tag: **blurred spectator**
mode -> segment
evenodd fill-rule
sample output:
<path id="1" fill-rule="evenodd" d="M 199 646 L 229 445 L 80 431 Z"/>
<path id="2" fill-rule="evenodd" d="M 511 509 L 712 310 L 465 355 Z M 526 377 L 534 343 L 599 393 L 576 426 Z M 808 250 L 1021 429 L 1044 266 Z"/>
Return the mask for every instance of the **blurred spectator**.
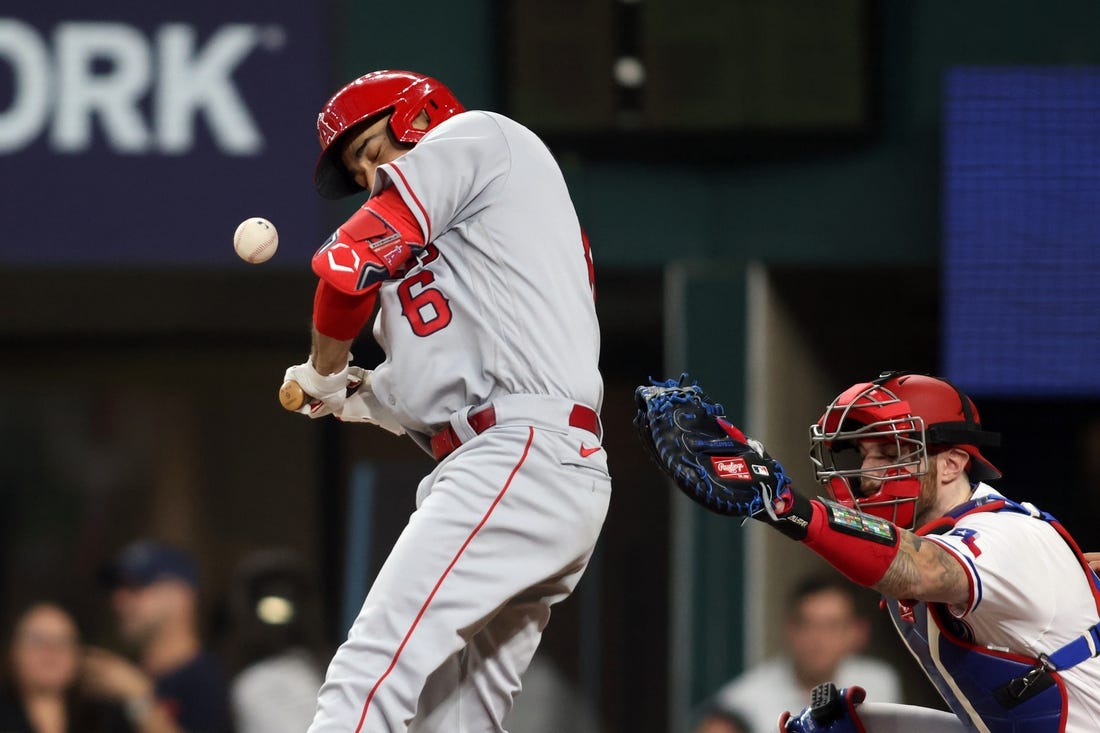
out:
<path id="1" fill-rule="evenodd" d="M 318 690 L 322 682 L 321 668 L 316 655 L 317 640 L 313 585 L 304 562 L 293 552 L 276 550 L 253 553 L 238 566 L 230 594 L 230 607 L 234 629 L 235 676 L 231 684 L 231 704 L 236 733 L 301 733 L 309 727 L 314 715 Z"/>
<path id="2" fill-rule="evenodd" d="M 731 711 L 724 710 L 712 703 L 706 706 L 700 714 L 692 733 L 752 733 L 745 719 L 740 715 Z M 773 733 L 768 730 L 762 733 Z"/>
<path id="3" fill-rule="evenodd" d="M 723 687 L 715 695 L 715 703 L 723 709 L 738 713 L 748 721 L 752 733 L 764 733 L 775 730 L 779 716 L 786 710 L 802 710 L 816 685 L 833 681 L 839 688 L 854 685 L 865 687 L 868 701 L 900 703 L 900 688 L 897 672 L 886 663 L 858 655 L 867 644 L 870 634 L 870 622 L 860 614 L 855 587 L 839 578 L 807 578 L 797 586 L 789 599 L 784 626 L 786 654 L 767 660 L 746 671 Z"/>
<path id="4" fill-rule="evenodd" d="M 91 693 L 122 703 L 135 728 L 143 733 L 221 733 L 230 730 L 227 679 L 221 664 L 203 648 L 198 627 L 198 575 L 192 557 L 176 549 L 145 540 L 128 546 L 104 572 L 103 581 L 111 591 L 111 601 L 121 638 L 137 656 L 138 664 L 104 649 L 89 649 L 85 663 L 84 681 Z"/>
<path id="5" fill-rule="evenodd" d="M 120 708 L 83 696 L 76 684 L 81 660 L 80 639 L 75 621 L 67 611 L 54 603 L 38 602 L 28 607 L 17 617 L 13 626 L 0 704 L 0 730 L 4 733 L 125 733 L 131 730 Z"/>

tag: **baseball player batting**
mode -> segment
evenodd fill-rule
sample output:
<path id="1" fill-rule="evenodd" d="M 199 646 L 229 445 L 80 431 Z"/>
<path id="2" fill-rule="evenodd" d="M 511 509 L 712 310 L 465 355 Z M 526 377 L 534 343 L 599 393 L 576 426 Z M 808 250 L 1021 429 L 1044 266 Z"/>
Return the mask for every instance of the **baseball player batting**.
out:
<path id="1" fill-rule="evenodd" d="M 901 706 L 863 705 L 863 689 L 821 686 L 806 711 L 781 717 L 780 730 L 786 733 L 843 733 L 975 731 L 982 733 L 1096 733 L 1100 728 L 1100 580 L 1061 523 L 1031 504 L 1013 501 L 986 484 L 1002 475 L 981 451 L 999 443 L 999 435 L 983 430 L 975 404 L 948 380 L 903 371 L 854 385 L 835 398 L 811 430 L 812 455 L 817 477 L 830 497 L 807 498 L 794 490 L 782 467 L 755 441 L 724 419 L 722 407 L 685 380 L 639 387 L 637 422 L 643 441 L 661 466 L 693 500 L 720 514 L 753 517 L 810 548 L 856 583 L 880 590 L 899 634 L 954 714 Z"/>
<path id="2" fill-rule="evenodd" d="M 367 192 L 367 202 L 319 248 L 311 263 L 317 276 L 310 359 L 285 373 L 308 397 L 300 413 L 369 422 L 412 438 L 439 462 L 418 487 L 415 510 L 376 578 L 358 617 L 328 668 L 310 732 L 411 731 L 499 731 L 550 616 L 550 607 L 572 593 L 591 556 L 608 508 L 610 485 L 599 414 L 603 395 L 590 254 L 560 170 L 544 144 L 532 132 L 507 117 L 484 111 L 466 111 L 448 88 L 434 78 L 405 71 L 378 71 L 359 78 L 338 91 L 323 108 L 316 122 L 322 150 L 315 172 L 315 187 L 328 199 Z M 386 358 L 371 371 L 350 365 L 350 346 L 378 303 L 372 332 Z"/>

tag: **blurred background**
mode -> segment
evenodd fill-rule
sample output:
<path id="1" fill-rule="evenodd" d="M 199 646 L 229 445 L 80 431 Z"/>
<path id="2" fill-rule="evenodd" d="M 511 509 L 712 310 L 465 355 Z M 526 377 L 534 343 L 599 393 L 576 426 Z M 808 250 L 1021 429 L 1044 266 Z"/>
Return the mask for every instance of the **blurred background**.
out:
<path id="1" fill-rule="evenodd" d="M 615 496 L 597 554 L 575 596 L 557 608 L 540 653 L 607 732 L 686 731 L 694 709 L 725 680 L 778 649 L 782 597 L 816 559 L 780 536 L 706 515 L 670 490 L 641 451 L 630 425 L 635 385 L 688 369 L 812 492 L 806 431 L 835 393 L 884 369 L 924 370 L 948 376 L 975 398 L 986 426 L 1003 432 L 1001 490 L 1058 515 L 1085 548 L 1100 549 L 1100 247 L 1100 5 L 1084 0 L 557 0 L 422 0 L 412 8 L 398 3 L 194 0 L 184 5 L 118 0 L 52 2 L 5 7 L 0 14 L 0 374 L 9 387 L 0 416 L 0 606 L 14 608 L 31 596 L 64 594 L 99 643 L 110 644 L 113 626 L 95 572 L 119 547 L 140 536 L 184 546 L 199 558 L 207 635 L 218 642 L 234 566 L 251 550 L 278 546 L 300 553 L 316 576 L 325 642 L 336 645 L 412 507 L 416 482 L 433 464 L 413 444 L 379 430 L 288 416 L 275 401 L 284 368 L 306 357 L 313 282 L 308 258 L 355 204 L 325 204 L 312 190 L 316 113 L 334 90 L 370 69 L 407 68 L 438 76 L 470 108 L 500 110 L 540 132 L 561 164 L 593 247 L 607 389 L 603 411 Z M 234 226 L 250 215 L 270 218 L 281 232 L 278 255 L 262 266 L 245 265 L 231 250 Z M 910 702 L 937 704 L 867 591 L 878 656 L 896 661 Z M 374 365 L 380 353 L 367 337 L 355 350 L 357 363 Z"/>

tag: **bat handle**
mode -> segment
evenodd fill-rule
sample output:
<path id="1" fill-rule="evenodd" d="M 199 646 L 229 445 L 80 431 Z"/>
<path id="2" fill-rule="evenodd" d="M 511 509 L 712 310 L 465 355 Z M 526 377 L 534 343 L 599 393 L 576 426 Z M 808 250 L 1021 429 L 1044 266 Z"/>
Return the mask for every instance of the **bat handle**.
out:
<path id="1" fill-rule="evenodd" d="M 290 411 L 296 411 L 305 405 L 309 398 L 298 383 L 293 380 L 288 380 L 283 383 L 278 392 L 279 400 L 283 408 Z"/>
<path id="2" fill-rule="evenodd" d="M 306 394 L 300 385 L 294 380 L 287 380 L 281 386 L 278 394 L 281 405 L 288 411 L 297 411 L 305 405 L 314 401 L 314 398 Z M 346 395 L 349 397 L 357 391 L 363 383 L 356 380 L 348 385 Z"/>

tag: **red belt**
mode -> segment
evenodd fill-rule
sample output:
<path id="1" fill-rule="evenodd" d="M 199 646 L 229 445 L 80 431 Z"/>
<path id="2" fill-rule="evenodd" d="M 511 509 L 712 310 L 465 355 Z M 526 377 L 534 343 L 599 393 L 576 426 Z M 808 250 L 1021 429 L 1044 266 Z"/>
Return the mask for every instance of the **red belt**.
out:
<path id="1" fill-rule="evenodd" d="M 448 426 L 431 437 L 430 442 L 432 452 L 436 460 L 441 460 L 459 447 L 463 443 L 452 426 Z M 599 437 L 601 432 L 599 417 L 595 411 L 581 404 L 575 404 L 569 416 L 568 425 L 572 427 L 583 429 Z M 476 434 L 480 434 L 496 425 L 497 421 L 495 408 L 491 405 L 481 410 L 468 414 L 467 421 Z"/>

